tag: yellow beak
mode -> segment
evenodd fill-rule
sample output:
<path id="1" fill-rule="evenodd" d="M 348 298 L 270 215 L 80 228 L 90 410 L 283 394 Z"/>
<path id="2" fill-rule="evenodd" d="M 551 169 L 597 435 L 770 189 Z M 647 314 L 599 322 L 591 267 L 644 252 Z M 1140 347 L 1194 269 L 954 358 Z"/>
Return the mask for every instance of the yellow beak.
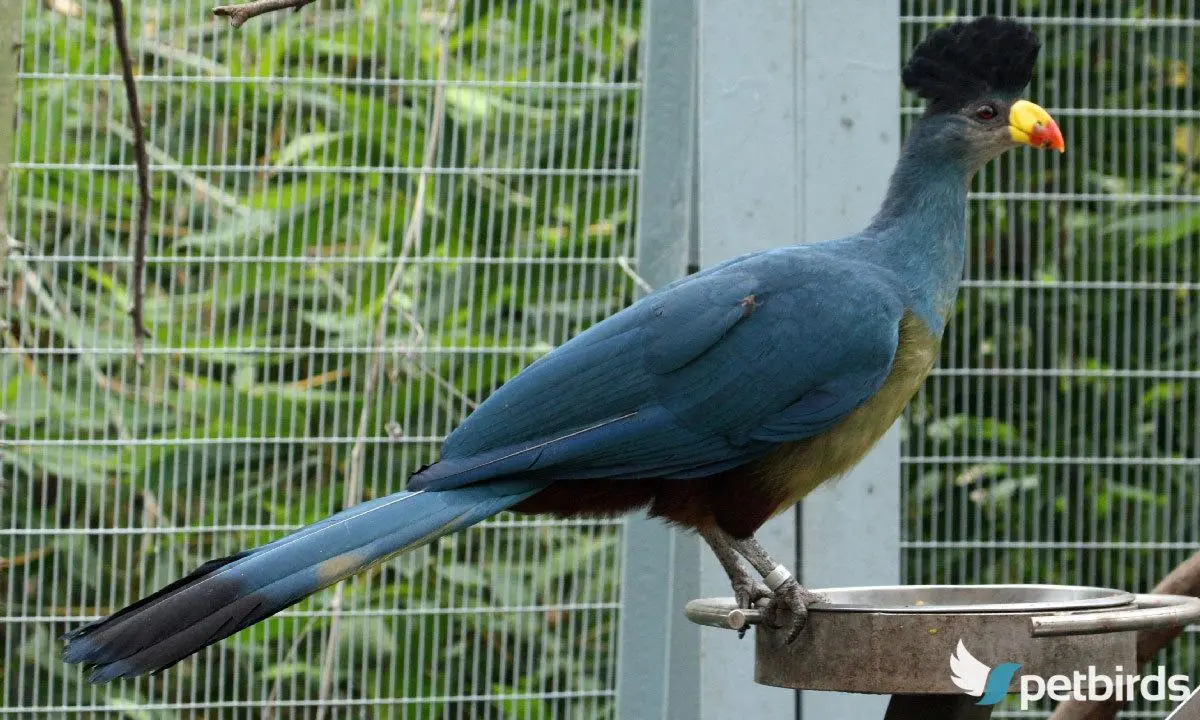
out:
<path id="1" fill-rule="evenodd" d="M 1065 143 L 1059 127 L 1047 112 L 1042 107 L 1025 100 L 1019 100 L 1012 105 L 1009 115 L 1009 123 L 1010 135 L 1014 141 L 1039 148 L 1052 149 L 1065 153 Z"/>

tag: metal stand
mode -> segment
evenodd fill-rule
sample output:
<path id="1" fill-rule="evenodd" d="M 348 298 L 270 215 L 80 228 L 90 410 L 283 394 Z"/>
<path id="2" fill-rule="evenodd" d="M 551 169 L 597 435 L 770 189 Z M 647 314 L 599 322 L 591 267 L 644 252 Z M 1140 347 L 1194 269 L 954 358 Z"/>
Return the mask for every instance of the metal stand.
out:
<path id="1" fill-rule="evenodd" d="M 739 609 L 731 598 L 693 600 L 686 607 L 687 618 L 698 624 L 742 631 L 755 624 L 755 682 L 785 688 L 893 695 L 884 720 L 987 720 L 993 708 L 976 704 L 992 669 L 1007 663 L 1020 664 L 1020 675 L 1068 675 L 1090 667 L 1110 675 L 1136 666 L 1136 630 L 1186 625 L 1200 618 L 1200 598 L 1164 595 L 1139 595 L 1102 588 L 1049 585 L 983 585 L 979 586 L 897 586 L 816 590 L 826 601 L 809 606 L 809 621 L 797 641 L 787 644 L 785 631 L 765 625 L 761 609 Z M 1016 690 L 1019 677 L 1015 672 L 1008 690 Z M 951 666 L 952 655 L 958 669 L 956 678 Z M 964 683 L 976 692 L 968 695 Z"/>
<path id="2" fill-rule="evenodd" d="M 922 695 L 894 695 L 889 703 L 884 720 L 990 720 L 993 713 L 993 706 L 978 706 L 974 697 L 963 695 L 956 696 L 950 695 L 926 694 Z"/>

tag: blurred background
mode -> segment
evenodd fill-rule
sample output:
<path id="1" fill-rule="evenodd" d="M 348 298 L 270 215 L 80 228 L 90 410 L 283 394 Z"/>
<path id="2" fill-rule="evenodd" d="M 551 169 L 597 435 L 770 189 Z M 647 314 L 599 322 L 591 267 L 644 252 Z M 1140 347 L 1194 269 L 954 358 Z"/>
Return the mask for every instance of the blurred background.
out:
<path id="1" fill-rule="evenodd" d="M 639 608 L 623 585 L 626 521 L 560 521 L 504 515 L 355 578 L 190 659 L 163 675 L 94 689 L 58 660 L 57 635 L 168 583 L 206 560 L 258 544 L 352 503 L 396 491 L 472 406 L 536 357 L 644 293 L 637 239 L 642 172 L 648 10 L 675 0 L 333 0 L 259 18 L 234 31 L 198 0 L 134 2 L 127 8 L 152 171 L 143 363 L 134 358 L 130 248 L 136 193 L 131 136 L 107 1 L 22 0 L 17 119 L 0 257 L 0 703 L 0 716 L 85 718 L 612 718 L 618 695 L 618 626 Z M 905 583 L 1047 582 L 1146 590 L 1200 546 L 1200 47 L 1200 11 L 1193 0 L 1005 2 L 900 1 L 897 64 L 926 33 L 952 18 L 992 12 L 1028 18 L 1045 44 L 1029 96 L 1052 112 L 1069 144 L 1066 156 L 1014 151 L 981 173 L 973 186 L 967 275 L 937 369 L 900 424 L 899 575 Z M 1187 632 L 1160 661 L 1194 677 L 1200 669 L 1194 632 Z M 893 124 L 903 130 L 920 114 L 917 98 L 903 94 Z M 1163 707 L 1144 703 L 1124 717 L 1163 717 Z M 1046 717 L 1003 708 L 997 717 Z"/>

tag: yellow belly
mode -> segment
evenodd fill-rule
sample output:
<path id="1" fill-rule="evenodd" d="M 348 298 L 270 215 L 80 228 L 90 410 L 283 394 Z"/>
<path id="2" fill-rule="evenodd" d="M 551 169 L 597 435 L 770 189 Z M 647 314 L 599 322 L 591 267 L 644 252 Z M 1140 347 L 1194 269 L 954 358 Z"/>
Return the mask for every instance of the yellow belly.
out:
<path id="1" fill-rule="evenodd" d="M 938 355 L 939 341 L 919 319 L 906 313 L 900 324 L 899 344 L 891 372 L 878 392 L 828 431 L 820 436 L 784 445 L 755 464 L 761 480 L 771 494 L 780 498 L 780 510 L 797 502 L 823 482 L 844 474 L 856 464 L 893 424 L 924 382 Z"/>

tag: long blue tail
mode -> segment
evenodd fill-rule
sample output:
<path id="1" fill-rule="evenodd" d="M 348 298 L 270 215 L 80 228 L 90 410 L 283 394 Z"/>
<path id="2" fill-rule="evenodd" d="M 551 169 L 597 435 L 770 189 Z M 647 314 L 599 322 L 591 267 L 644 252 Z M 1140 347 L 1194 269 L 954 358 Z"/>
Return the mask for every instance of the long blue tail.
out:
<path id="1" fill-rule="evenodd" d="M 399 553 L 475 524 L 525 499 L 545 486 L 543 482 L 511 481 L 468 486 L 444 491 L 402 492 L 355 506 L 261 547 L 204 564 L 193 573 L 118 612 L 67 634 L 63 659 L 69 663 L 82 663 L 91 670 L 88 680 L 94 683 L 160 671 L 196 652 L 286 608 L 317 591 Z"/>

